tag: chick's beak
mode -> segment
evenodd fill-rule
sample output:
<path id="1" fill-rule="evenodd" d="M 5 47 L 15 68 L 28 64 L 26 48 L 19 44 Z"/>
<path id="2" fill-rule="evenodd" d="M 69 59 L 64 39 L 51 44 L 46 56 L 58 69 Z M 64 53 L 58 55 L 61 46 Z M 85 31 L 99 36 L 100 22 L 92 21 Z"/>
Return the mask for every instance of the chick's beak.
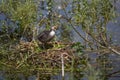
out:
<path id="1" fill-rule="evenodd" d="M 57 30 L 58 26 L 53 26 L 52 28 L 53 30 Z"/>

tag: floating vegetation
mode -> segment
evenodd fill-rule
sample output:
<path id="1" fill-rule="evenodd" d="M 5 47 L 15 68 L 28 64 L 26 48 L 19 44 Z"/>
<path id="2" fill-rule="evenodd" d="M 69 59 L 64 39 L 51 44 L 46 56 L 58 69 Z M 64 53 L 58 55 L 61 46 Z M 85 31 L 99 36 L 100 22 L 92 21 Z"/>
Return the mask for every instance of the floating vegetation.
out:
<path id="1" fill-rule="evenodd" d="M 77 67 L 78 63 L 77 63 L 79 60 L 79 56 L 76 55 L 78 54 L 75 54 L 77 50 L 71 46 L 75 46 L 75 43 L 71 43 L 67 44 L 59 42 L 57 43 L 49 43 L 50 46 L 50 44 L 54 46 L 55 46 L 50 49 L 43 49 L 43 51 L 39 45 L 43 45 L 41 44 L 38 45 L 36 42 L 29 42 L 19 41 L 21 42 L 15 45 L 10 46 L 10 48 L 9 53 L 8 53 L 6 58 L 4 58 L 5 62 L 1 62 L 6 64 L 7 67 L 11 66 L 12 67 L 16 69 L 22 68 L 26 66 L 27 67 L 32 67 L 30 68 L 34 67 L 34 69 L 40 69 L 38 68 L 42 69 L 43 67 L 43 69 L 47 68 L 54 69 L 60 69 L 61 67 L 61 54 L 63 54 L 65 66 L 66 69 L 70 69 L 71 67 L 69 66 L 73 66 L 72 60 L 73 62 L 73 59 L 76 63 L 75 62 L 74 66 L 76 65 Z M 58 49 L 56 46 L 59 46 Z M 80 45 L 79 46 L 80 48 Z M 82 45 L 81 46 L 82 48 Z M 8 65 L 10 66 L 7 66 Z"/>

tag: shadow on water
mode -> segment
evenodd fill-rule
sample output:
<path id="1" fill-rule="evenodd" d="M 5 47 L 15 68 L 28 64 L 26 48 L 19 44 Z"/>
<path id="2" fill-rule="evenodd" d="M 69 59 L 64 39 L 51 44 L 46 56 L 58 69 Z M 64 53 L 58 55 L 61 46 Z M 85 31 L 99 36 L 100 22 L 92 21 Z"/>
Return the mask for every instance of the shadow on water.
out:
<path id="1" fill-rule="evenodd" d="M 84 53 L 82 57 L 79 58 L 81 59 L 80 63 L 77 65 L 74 66 L 80 69 L 74 69 L 69 71 L 65 70 L 65 73 L 64 80 L 103 80 L 102 77 L 106 75 L 106 80 L 118 80 L 120 79 L 120 56 L 119 56 L 116 54 L 112 54 L 112 53 L 108 55 L 107 53 L 107 55 L 101 52 L 100 54 L 92 52 L 90 53 Z M 28 72 L 24 74 L 25 73 L 20 73 L 18 72 L 17 74 L 13 72 L 10 70 L 12 72 L 0 71 L 0 80 L 7 80 L 5 79 L 14 80 L 50 80 L 62 80 L 61 70 L 50 72 L 52 71 L 43 71 L 37 72 L 36 70 L 34 71 Z M 62 20 L 61 18 L 60 22 L 62 27 L 60 27 L 57 33 L 58 37 L 57 36 L 57 40 L 61 40 L 61 42 L 63 38 L 64 39 L 63 41 L 67 42 L 71 41 L 76 42 L 80 41 L 82 42 L 81 38 L 78 37 L 78 34 L 71 30 L 66 30 L 64 27 L 69 24 L 65 22 L 67 21 L 66 20 Z M 65 16 L 65 14 L 64 10 L 61 9 L 62 1 L 58 0 L 58 2 L 59 3 L 55 2 L 60 5 L 56 5 L 51 9 L 48 8 L 47 5 L 52 5 L 44 1 L 40 1 L 38 8 L 38 12 L 39 14 L 41 10 L 42 12 L 42 17 L 38 15 L 38 21 L 43 17 L 49 17 L 50 20 L 52 12 L 55 12 L 52 10 L 55 10 L 61 15 Z M 120 32 L 119 34 L 120 26 L 120 17 L 119 17 L 114 20 L 118 22 L 117 23 L 113 23 L 112 21 L 107 24 L 108 27 L 109 25 L 108 32 L 109 33 L 111 33 L 113 41 L 112 43 L 116 45 L 120 45 Z M 2 21 L 5 21 L 5 24 L 8 25 L 9 25 L 8 32 L 8 34 L 13 33 L 15 29 L 18 28 L 17 24 L 8 19 L 5 14 L 1 13 L 0 14 L 0 33 L 2 30 Z M 120 5 L 120 1 L 119 0 L 117 4 L 116 3 L 117 8 L 117 12 L 120 13 L 120 8 L 118 5 Z M 66 9 L 66 12 L 69 12 L 71 9 L 71 1 Z M 83 31 L 79 28 L 77 29 L 81 32 Z M 69 18 L 73 17 L 71 16 L 73 15 L 68 15 Z M 52 24 L 55 23 L 51 20 L 50 24 L 51 22 Z M 12 26 L 16 26 L 16 28 L 15 28 Z M 86 58 L 86 62 L 84 62 L 84 61 Z M 41 25 L 44 27 L 45 23 L 44 25 Z M 100 75 L 99 77 L 96 75 Z M 62 25 L 63 23 L 64 25 L 64 26 Z M 83 35 L 85 34 L 83 33 L 82 33 Z M 0 34 L 2 34 L 1 32 Z M 83 61 L 82 60 L 83 59 L 84 59 Z M 117 72 L 118 70 L 119 72 Z M 46 9 L 47 8 L 49 9 Z M 87 62 L 89 63 L 86 63 Z M 93 77 L 95 78 L 92 78 Z"/>

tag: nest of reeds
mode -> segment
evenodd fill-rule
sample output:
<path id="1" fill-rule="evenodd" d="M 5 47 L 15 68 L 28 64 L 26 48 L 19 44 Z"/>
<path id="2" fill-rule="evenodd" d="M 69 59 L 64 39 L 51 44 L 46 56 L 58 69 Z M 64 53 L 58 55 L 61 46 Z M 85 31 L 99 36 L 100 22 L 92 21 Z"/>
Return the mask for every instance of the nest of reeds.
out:
<path id="1" fill-rule="evenodd" d="M 12 53 L 9 57 L 9 60 L 14 62 L 16 64 L 13 64 L 17 67 L 15 68 L 19 68 L 23 66 L 27 66 L 43 68 L 61 68 L 61 62 L 62 56 L 64 60 L 64 64 L 66 68 L 71 67 L 69 66 L 73 65 L 73 60 L 77 65 L 78 57 L 76 56 L 75 55 L 76 50 L 73 48 L 71 47 L 75 44 L 73 43 L 66 43 L 68 44 L 59 42 L 58 43 L 54 42 L 56 43 L 50 43 L 46 45 L 51 47 L 47 47 L 46 49 L 42 49 L 44 48 L 40 46 L 44 45 L 40 43 L 41 44 L 39 44 L 35 42 L 25 42 L 21 41 L 20 43 L 14 46 L 13 47 Z"/>

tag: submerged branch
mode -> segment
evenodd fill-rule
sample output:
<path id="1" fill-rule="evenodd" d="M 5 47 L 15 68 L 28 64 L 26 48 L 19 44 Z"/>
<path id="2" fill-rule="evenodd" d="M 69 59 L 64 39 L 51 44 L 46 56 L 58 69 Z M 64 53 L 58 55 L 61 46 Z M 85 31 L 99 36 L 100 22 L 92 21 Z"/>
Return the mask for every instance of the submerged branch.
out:
<path id="1" fill-rule="evenodd" d="M 115 74 L 119 74 L 118 73 L 120 74 L 120 70 L 113 72 L 107 75 L 109 77 L 110 77 Z"/>

